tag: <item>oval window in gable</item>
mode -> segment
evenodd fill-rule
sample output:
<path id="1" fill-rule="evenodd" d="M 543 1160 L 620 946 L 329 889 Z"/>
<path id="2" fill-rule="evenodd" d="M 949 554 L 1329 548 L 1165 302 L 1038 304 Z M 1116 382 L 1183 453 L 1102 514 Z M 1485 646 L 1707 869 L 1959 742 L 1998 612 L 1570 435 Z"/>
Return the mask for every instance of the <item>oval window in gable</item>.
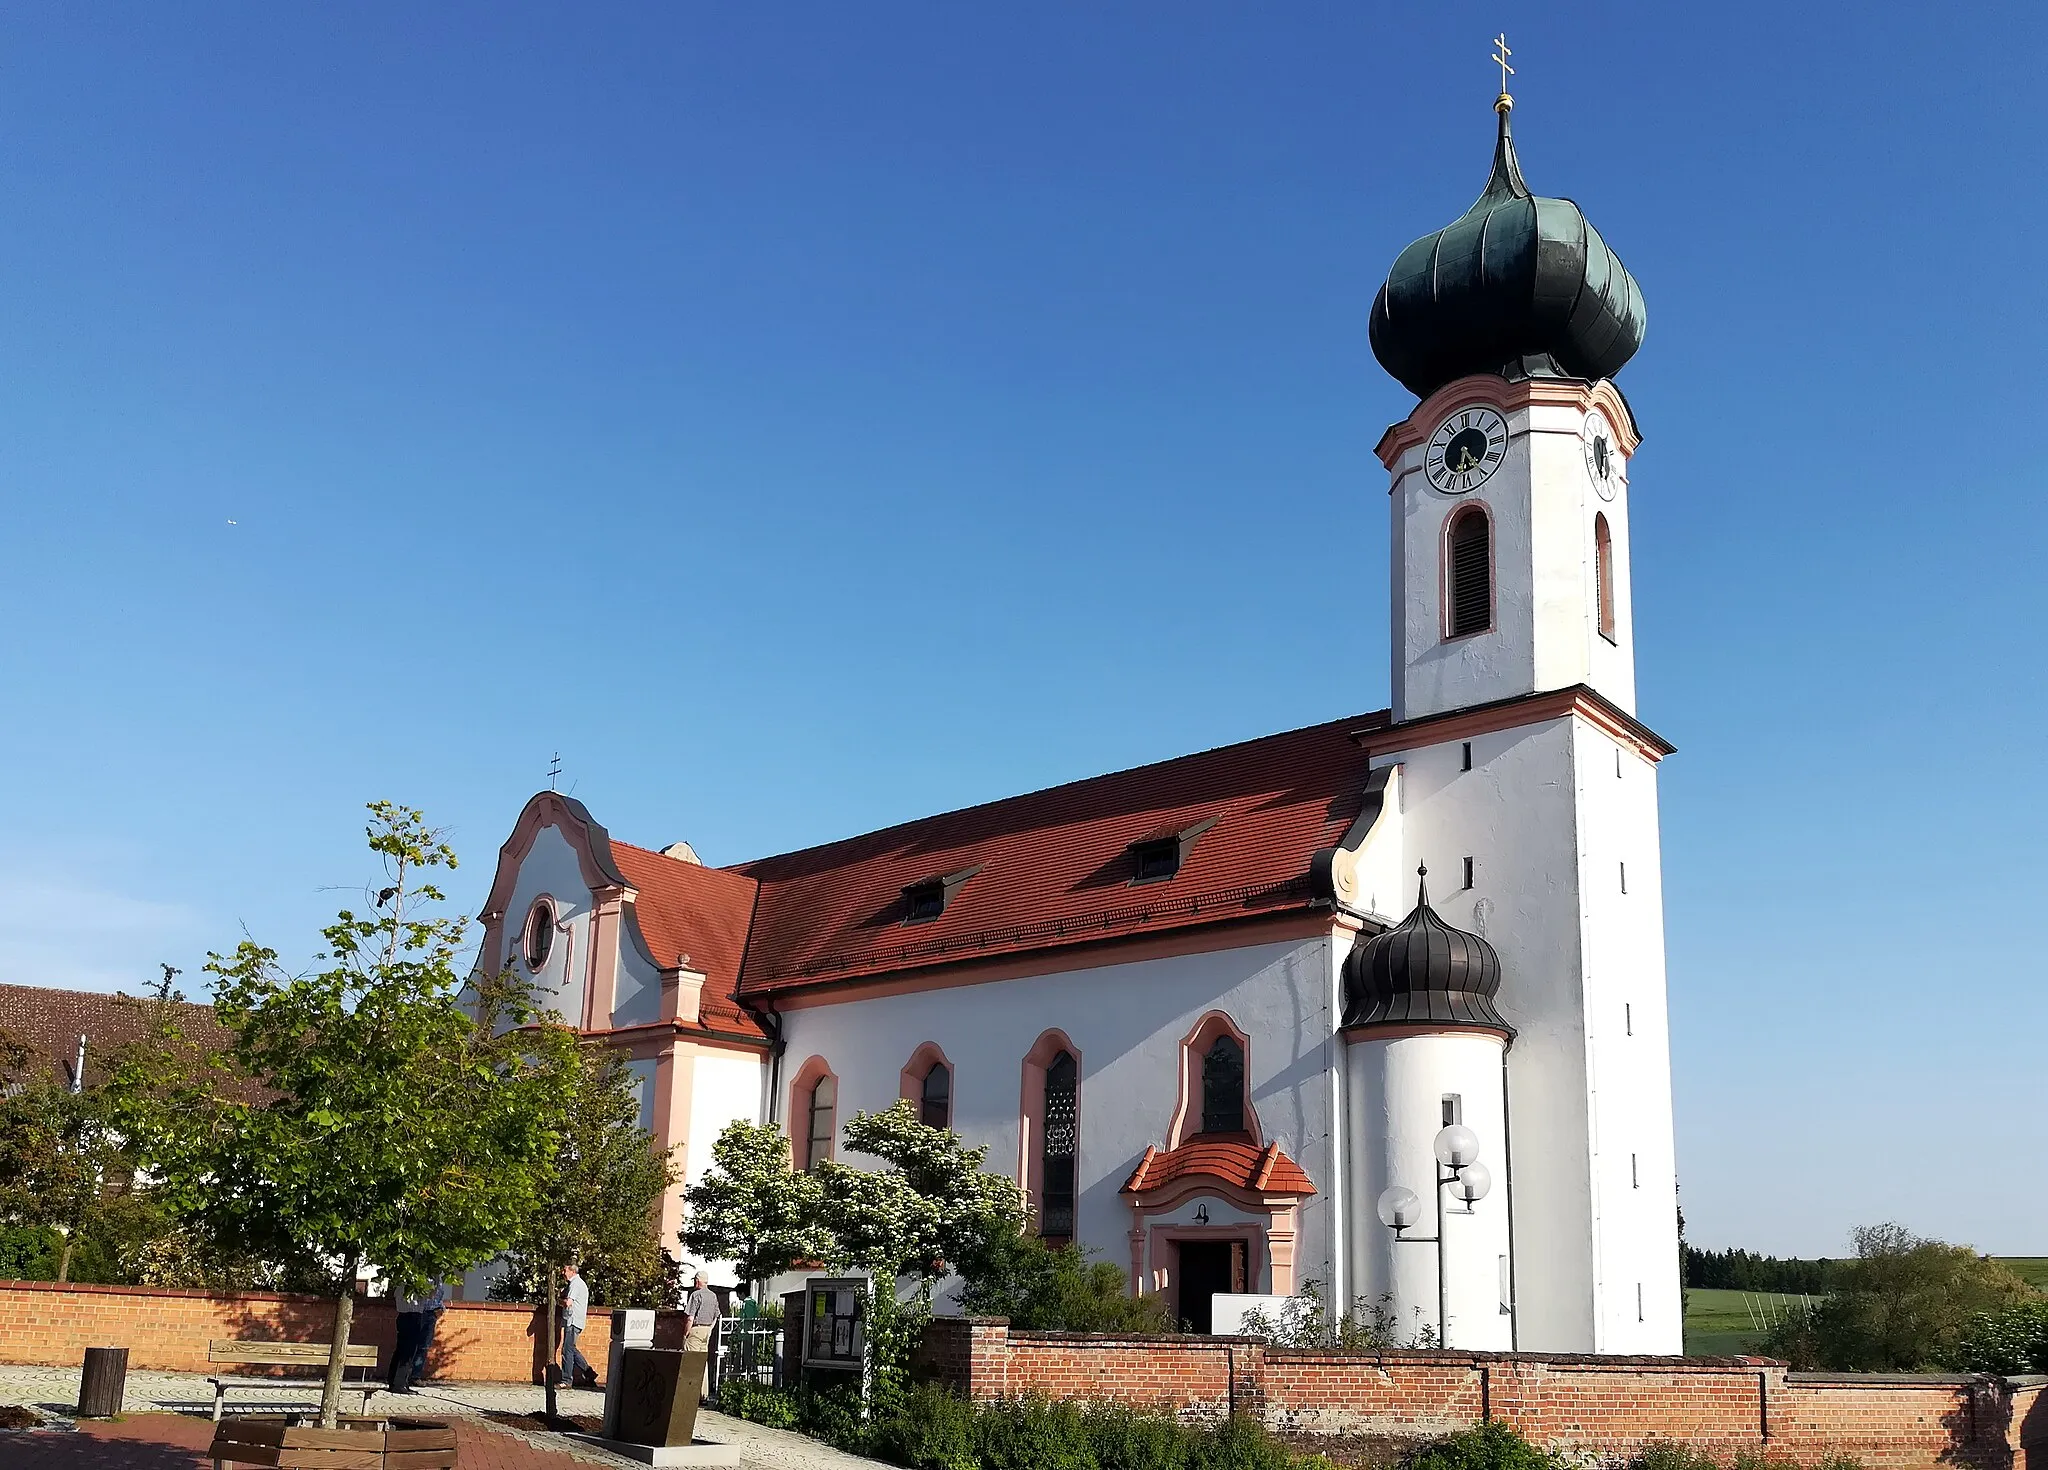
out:
<path id="1" fill-rule="evenodd" d="M 557 921 L 552 902 L 544 897 L 536 900 L 529 911 L 525 928 L 523 947 L 525 960 L 529 971 L 537 973 L 543 968 L 552 952 Z"/>

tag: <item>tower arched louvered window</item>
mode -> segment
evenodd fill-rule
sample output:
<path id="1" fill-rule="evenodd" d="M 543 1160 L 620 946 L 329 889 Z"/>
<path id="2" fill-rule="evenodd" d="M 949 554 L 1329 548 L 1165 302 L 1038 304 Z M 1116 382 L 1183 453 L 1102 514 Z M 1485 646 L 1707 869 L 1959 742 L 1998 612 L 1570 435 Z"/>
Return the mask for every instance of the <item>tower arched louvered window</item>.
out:
<path id="1" fill-rule="evenodd" d="M 1486 514 L 1474 506 L 1456 513 L 1448 534 L 1449 616 L 1449 637 L 1460 637 L 1487 631 L 1492 625 L 1491 549 L 1490 522 Z"/>
<path id="2" fill-rule="evenodd" d="M 1202 1057 L 1202 1133 L 1236 1133 L 1245 1131 L 1244 1085 L 1244 1052 L 1234 1036 L 1223 1035 L 1218 1037 Z"/>
<path id="3" fill-rule="evenodd" d="M 1595 560 L 1598 630 L 1601 636 L 1612 643 L 1617 639 L 1616 629 L 1612 542 L 1610 528 L 1604 513 L 1598 513 L 1595 522 Z"/>
<path id="4" fill-rule="evenodd" d="M 920 1089 L 920 1120 L 927 1126 L 938 1128 L 950 1128 L 950 1071 L 944 1062 L 934 1062 L 922 1081 Z"/>
<path id="5" fill-rule="evenodd" d="M 836 1105 L 836 1080 L 828 1074 L 818 1080 L 809 1094 L 805 1169 L 812 1169 L 831 1157 L 835 1131 Z"/>
<path id="6" fill-rule="evenodd" d="M 1078 1064 L 1070 1053 L 1061 1049 L 1045 1067 L 1041 1165 L 1040 1234 L 1048 1238 L 1071 1239 L 1074 1233 L 1076 1164 L 1078 1140 L 1077 1113 Z"/>

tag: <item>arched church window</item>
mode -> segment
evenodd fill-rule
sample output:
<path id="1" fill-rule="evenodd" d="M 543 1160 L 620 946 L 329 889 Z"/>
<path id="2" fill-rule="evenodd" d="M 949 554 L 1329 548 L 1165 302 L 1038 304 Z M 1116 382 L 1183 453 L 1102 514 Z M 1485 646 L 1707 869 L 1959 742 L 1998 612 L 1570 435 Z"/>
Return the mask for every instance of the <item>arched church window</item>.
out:
<path id="1" fill-rule="evenodd" d="M 1072 1054 L 1062 1049 L 1047 1063 L 1044 1075 L 1044 1105 L 1041 1138 L 1041 1169 L 1040 1234 L 1046 1237 L 1070 1240 L 1074 1234 L 1076 1165 L 1078 1148 L 1077 1105 L 1078 1064 Z"/>
<path id="2" fill-rule="evenodd" d="M 1204 1055 L 1202 1063 L 1202 1133 L 1235 1133 L 1245 1131 L 1244 1094 L 1244 1052 L 1235 1037 L 1226 1034 L 1217 1037 Z"/>
<path id="3" fill-rule="evenodd" d="M 1611 643 L 1617 642 L 1614 598 L 1612 542 L 1610 528 L 1604 513 L 1598 513 L 1596 517 L 1594 530 L 1598 628 L 1600 635 Z"/>
<path id="4" fill-rule="evenodd" d="M 807 1101 L 807 1128 L 804 1167 L 810 1170 L 831 1157 L 835 1133 L 836 1105 L 836 1080 L 829 1073 L 819 1078 L 810 1091 Z"/>
<path id="5" fill-rule="evenodd" d="M 1453 516 L 1448 535 L 1449 604 L 1448 609 L 1449 637 L 1460 637 L 1487 631 L 1492 624 L 1492 608 L 1490 522 L 1484 511 L 1470 505 Z"/>
<path id="6" fill-rule="evenodd" d="M 944 1062 L 935 1060 L 921 1082 L 919 1105 L 920 1120 L 928 1127 L 950 1128 L 950 1070 Z"/>
<path id="7" fill-rule="evenodd" d="M 546 897 L 535 900 L 529 912 L 523 939 L 524 958 L 529 971 L 537 972 L 542 969 L 551 955 L 557 923 L 553 904 Z"/>

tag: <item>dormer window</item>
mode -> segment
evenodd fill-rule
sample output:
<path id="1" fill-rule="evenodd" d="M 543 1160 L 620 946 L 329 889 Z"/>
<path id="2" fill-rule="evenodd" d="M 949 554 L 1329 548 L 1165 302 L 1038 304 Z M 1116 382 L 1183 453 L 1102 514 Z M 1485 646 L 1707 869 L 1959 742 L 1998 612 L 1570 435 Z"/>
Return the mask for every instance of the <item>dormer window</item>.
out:
<path id="1" fill-rule="evenodd" d="M 981 870 L 978 864 L 953 873 L 920 881 L 903 887 L 904 913 L 902 922 L 909 924 L 929 922 L 941 917 L 960 888 Z"/>
<path id="2" fill-rule="evenodd" d="M 1170 880 L 1177 876 L 1196 840 L 1218 820 L 1212 815 L 1185 827 L 1157 832 L 1131 844 L 1129 850 L 1132 860 L 1132 883 L 1146 883 Z"/>

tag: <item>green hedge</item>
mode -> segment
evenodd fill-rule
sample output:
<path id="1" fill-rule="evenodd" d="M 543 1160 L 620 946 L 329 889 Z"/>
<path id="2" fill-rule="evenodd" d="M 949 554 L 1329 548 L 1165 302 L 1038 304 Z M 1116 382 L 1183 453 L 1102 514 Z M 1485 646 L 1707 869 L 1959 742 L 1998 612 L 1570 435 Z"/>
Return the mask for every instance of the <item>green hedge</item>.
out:
<path id="1" fill-rule="evenodd" d="M 772 1427 L 801 1430 L 851 1452 L 874 1456 L 911 1470 L 1335 1470 L 1323 1457 L 1297 1455 L 1255 1421 L 1240 1417 L 1219 1425 L 1183 1425 L 1171 1416 L 1109 1404 L 1076 1404 L 1037 1395 L 977 1405 L 929 1384 L 912 1389 L 898 1412 L 876 1421 L 863 1421 L 852 1393 L 839 1389 L 775 1389 L 734 1381 L 723 1388 L 719 1405 L 727 1412 Z"/>

